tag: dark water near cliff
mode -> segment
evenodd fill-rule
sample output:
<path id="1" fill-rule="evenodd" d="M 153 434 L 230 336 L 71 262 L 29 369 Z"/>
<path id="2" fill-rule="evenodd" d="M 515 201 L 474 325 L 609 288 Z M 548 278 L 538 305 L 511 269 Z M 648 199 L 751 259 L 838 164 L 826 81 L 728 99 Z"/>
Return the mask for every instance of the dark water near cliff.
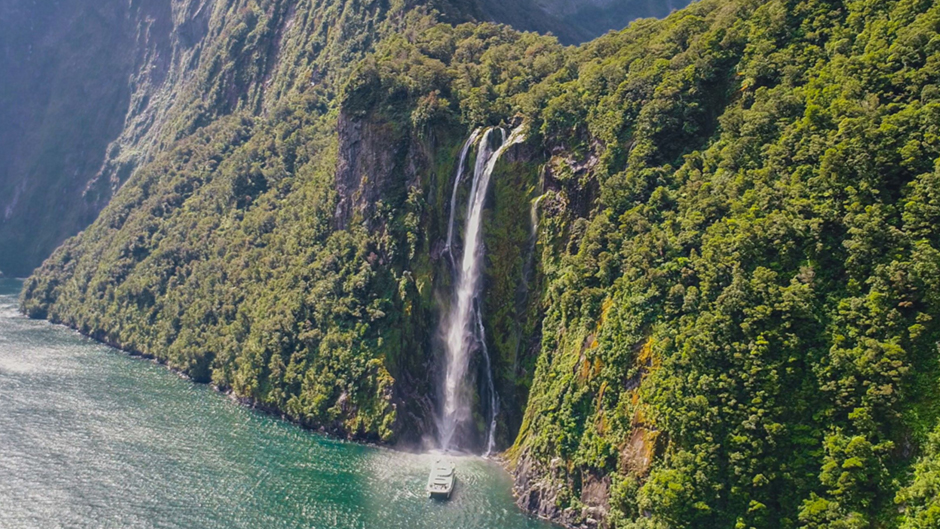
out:
<path id="1" fill-rule="evenodd" d="M 545 528 L 549 526 L 526 517 L 512 503 L 509 478 L 497 465 L 474 457 L 457 460 L 459 481 L 453 500 L 445 504 L 427 500 L 423 489 L 432 456 L 409 454 L 330 440 L 236 404 L 206 386 L 194 384 L 153 363 L 129 357 L 60 326 L 26 319 L 15 311 L 19 282 L 0 279 L 0 528 L 97 528 L 116 527 L 193 528 Z"/>

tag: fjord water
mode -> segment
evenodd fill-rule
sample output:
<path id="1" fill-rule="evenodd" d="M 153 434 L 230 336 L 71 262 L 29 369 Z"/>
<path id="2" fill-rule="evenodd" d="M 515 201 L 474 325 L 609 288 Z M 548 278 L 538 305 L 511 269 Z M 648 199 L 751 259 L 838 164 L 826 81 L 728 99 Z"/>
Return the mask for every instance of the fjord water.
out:
<path id="1" fill-rule="evenodd" d="M 9 529 L 41 527 L 97 528 L 114 527 L 206 528 L 544 528 L 549 526 L 524 516 L 511 501 L 509 477 L 494 463 L 474 457 L 457 460 L 459 482 L 452 501 L 444 503 L 427 500 L 423 489 L 433 456 L 412 454 L 331 440 L 239 405 L 204 385 L 194 384 L 153 363 L 133 358 L 62 327 L 25 318 L 16 311 L 17 281 L 0 279 L 0 527 Z"/>

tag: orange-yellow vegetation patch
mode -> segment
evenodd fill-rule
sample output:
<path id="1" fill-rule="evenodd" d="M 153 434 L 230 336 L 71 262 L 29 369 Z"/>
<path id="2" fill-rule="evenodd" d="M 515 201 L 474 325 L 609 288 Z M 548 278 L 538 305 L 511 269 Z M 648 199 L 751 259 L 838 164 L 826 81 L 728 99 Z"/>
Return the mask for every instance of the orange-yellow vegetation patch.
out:
<path id="1" fill-rule="evenodd" d="M 653 351 L 654 340 L 651 336 L 641 347 L 636 360 L 637 365 L 641 367 L 658 367 L 659 362 L 657 358 L 654 358 Z"/>
<path id="2" fill-rule="evenodd" d="M 581 381 L 583 382 L 590 379 L 593 371 L 595 377 L 599 372 L 599 359 L 591 360 L 588 356 L 587 352 L 598 347 L 596 335 L 592 334 L 586 337 L 581 347 L 581 353 L 575 368 L 575 373 L 579 375 Z"/>
<path id="3" fill-rule="evenodd" d="M 597 325 L 598 329 L 604 324 L 611 308 L 612 308 L 614 303 L 612 298 L 606 297 L 602 304 L 602 308 L 599 320 Z"/>
<path id="4" fill-rule="evenodd" d="M 582 381 L 586 381 L 589 377 L 591 372 L 591 361 L 582 355 L 581 366 L 580 377 Z"/>
<path id="5" fill-rule="evenodd" d="M 661 359 L 654 352 L 655 340 L 650 336 L 640 347 L 636 357 L 636 364 L 640 371 L 640 382 L 639 387 L 630 391 L 631 401 L 635 411 L 633 419 L 633 425 L 638 427 L 647 423 L 644 411 L 645 406 L 641 401 L 640 392 L 643 382 L 651 372 L 657 370 L 661 365 Z"/>
<path id="6" fill-rule="evenodd" d="M 632 421 L 634 428 L 637 428 L 641 426 L 646 424 L 646 415 L 644 410 L 645 406 L 641 405 L 637 405 L 635 409 L 634 414 Z"/>
<path id="7" fill-rule="evenodd" d="M 631 472 L 639 476 L 645 476 L 648 472 L 656 452 L 656 444 L 659 433 L 651 423 L 646 413 L 648 407 L 642 402 L 640 389 L 647 376 L 661 366 L 661 359 L 654 353 L 655 340 L 650 336 L 637 350 L 635 361 L 640 373 L 639 386 L 629 391 L 630 398 L 633 410 L 633 416 L 631 421 L 632 431 L 631 436 L 620 449 L 620 465 L 624 472 Z"/>
<path id="8" fill-rule="evenodd" d="M 639 476 L 645 476 L 649 470 L 655 455 L 656 442 L 660 432 L 638 427 L 633 430 L 630 438 L 622 448 L 620 452 L 620 460 L 621 468 L 626 472 L 632 472 Z"/>
<path id="9" fill-rule="evenodd" d="M 603 409 L 604 396 L 608 388 L 608 382 L 602 382 L 598 392 L 596 400 L 595 413 L 597 417 L 596 426 L 597 432 L 600 434 L 604 434 L 608 429 L 608 421 Z"/>
<path id="10" fill-rule="evenodd" d="M 598 413 L 598 418 L 596 422 L 596 429 L 598 434 L 603 435 L 607 432 L 608 427 L 606 415 L 602 412 Z"/>

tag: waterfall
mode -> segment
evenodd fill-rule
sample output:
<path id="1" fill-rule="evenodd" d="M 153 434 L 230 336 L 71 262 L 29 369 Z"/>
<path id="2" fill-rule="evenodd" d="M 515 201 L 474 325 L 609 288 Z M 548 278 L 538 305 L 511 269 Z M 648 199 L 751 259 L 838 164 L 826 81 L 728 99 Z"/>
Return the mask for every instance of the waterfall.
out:
<path id="1" fill-rule="evenodd" d="M 529 244 L 523 269 L 523 280 L 520 287 L 527 297 L 528 293 L 528 285 L 531 279 L 531 275 L 533 270 L 535 255 L 538 239 L 539 215 L 539 203 L 549 195 L 548 191 L 539 196 L 531 202 L 530 211 L 530 231 Z"/>
<path id="2" fill-rule="evenodd" d="M 488 456 L 495 450 L 495 439 L 496 421 L 499 403 L 493 379 L 492 368 L 489 354 L 485 339 L 485 330 L 483 324 L 482 313 L 477 302 L 475 313 L 477 336 L 479 341 L 479 345 L 482 351 L 485 362 L 484 366 L 487 374 L 487 391 L 490 398 L 490 416 L 489 427 L 487 435 L 487 447 L 484 456 Z"/>
<path id="3" fill-rule="evenodd" d="M 466 159 L 470 149 L 480 135 L 481 129 L 477 128 L 471 134 L 461 149 L 457 171 L 454 179 L 450 204 L 449 221 L 448 226 L 447 237 L 444 250 L 448 255 L 452 267 L 456 266 L 453 254 L 453 230 L 455 218 L 455 214 L 459 184 L 464 172 Z"/>
<path id="4" fill-rule="evenodd" d="M 492 377 L 492 367 L 486 345 L 480 298 L 483 253 L 482 234 L 483 210 L 491 176 L 500 157 L 511 146 L 524 140 L 521 126 L 507 136 L 505 130 L 499 129 L 503 142 L 494 153 L 489 146 L 493 129 L 484 131 L 477 144 L 477 153 L 463 236 L 463 253 L 457 269 L 454 293 L 449 314 L 442 320 L 441 328 L 444 339 L 446 368 L 443 389 L 444 403 L 439 425 L 441 449 L 453 448 L 453 436 L 460 425 L 469 421 L 471 417 L 470 403 L 471 395 L 466 379 L 471 355 L 477 348 L 482 353 L 487 374 L 487 392 L 489 396 L 490 413 L 487 436 L 487 454 L 493 450 L 498 401 Z M 459 181 L 468 148 L 480 134 L 476 130 L 462 150 L 455 186 Z M 452 254 L 454 213 L 456 198 L 456 188 L 453 193 L 447 247 Z"/>

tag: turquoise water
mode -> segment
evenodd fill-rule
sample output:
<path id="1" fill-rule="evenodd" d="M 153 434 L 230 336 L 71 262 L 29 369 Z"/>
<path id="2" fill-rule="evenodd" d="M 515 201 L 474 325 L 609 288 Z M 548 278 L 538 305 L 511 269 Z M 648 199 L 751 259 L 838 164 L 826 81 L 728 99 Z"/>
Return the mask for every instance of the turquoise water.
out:
<path id="1" fill-rule="evenodd" d="M 335 528 L 546 528 L 551 526 L 524 516 L 511 501 L 509 476 L 496 464 L 479 458 L 457 458 L 458 485 L 451 502 L 429 501 L 423 491 L 432 456 L 405 453 L 331 440 L 236 404 L 207 386 L 194 384 L 151 362 L 135 359 L 63 327 L 26 319 L 15 310 L 20 282 L 0 279 L 0 527 L 7 528 Z"/>

